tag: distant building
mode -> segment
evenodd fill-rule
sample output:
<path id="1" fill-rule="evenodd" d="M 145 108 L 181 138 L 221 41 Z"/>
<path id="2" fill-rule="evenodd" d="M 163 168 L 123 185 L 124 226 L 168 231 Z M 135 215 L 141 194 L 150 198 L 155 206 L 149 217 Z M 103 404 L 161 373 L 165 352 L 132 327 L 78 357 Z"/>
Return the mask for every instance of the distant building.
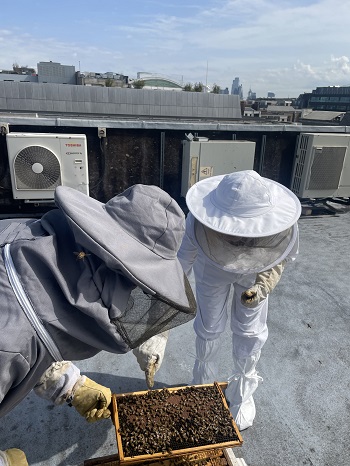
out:
<path id="1" fill-rule="evenodd" d="M 225 89 L 220 89 L 219 94 L 229 94 L 229 90 L 227 86 Z"/>
<path id="2" fill-rule="evenodd" d="M 239 95 L 240 99 L 243 100 L 243 90 L 242 86 L 239 82 L 239 77 L 235 77 L 235 78 L 233 81 L 231 89 L 231 94 L 234 95 Z"/>
<path id="3" fill-rule="evenodd" d="M 254 92 L 250 89 L 249 89 L 247 97 L 247 100 L 253 101 L 251 100 L 256 100 L 256 93 Z"/>
<path id="4" fill-rule="evenodd" d="M 137 80 L 141 80 L 144 81 L 144 89 L 151 89 L 174 90 L 179 91 L 183 90 L 183 85 L 177 81 L 163 75 L 153 73 L 145 72 L 137 72 Z M 132 85 L 132 80 L 130 80 L 130 81 Z"/>
<path id="5" fill-rule="evenodd" d="M 75 67 L 70 65 L 61 65 L 60 63 L 49 61 L 51 62 L 39 62 L 37 66 L 38 66 L 38 83 L 47 83 L 70 84 L 77 84 L 76 80 L 76 76 Z"/>
<path id="6" fill-rule="evenodd" d="M 260 109 L 265 109 L 269 106 L 273 105 L 277 105 L 278 104 L 277 100 L 272 100 L 260 99 L 262 98 L 258 99 L 257 98 L 256 102 L 258 105 Z"/>
<path id="7" fill-rule="evenodd" d="M 254 103 L 258 105 L 259 108 L 264 109 L 265 109 L 270 106 L 288 107 L 296 107 L 295 103 L 295 99 L 289 100 L 291 99 L 283 99 L 285 98 L 277 99 L 271 99 L 273 98 L 267 99 L 259 98 L 254 101 Z"/>
<path id="8" fill-rule="evenodd" d="M 0 81 L 26 82 L 38 82 L 38 78 L 35 69 L 21 66 L 14 64 L 12 70 L 0 70 Z"/>
<path id="9" fill-rule="evenodd" d="M 93 72 L 87 72 L 83 73 L 79 72 L 76 75 L 77 84 L 80 85 L 90 86 L 109 87 L 127 87 L 129 81 L 127 76 L 120 74 L 112 72 L 101 73 Z"/>
<path id="10" fill-rule="evenodd" d="M 243 115 L 244 117 L 255 118 L 260 118 L 261 116 L 261 111 L 253 108 L 251 107 L 246 107 L 245 106 Z"/>
<path id="11" fill-rule="evenodd" d="M 88 72 L 84 73 L 76 72 L 74 66 L 66 65 L 61 65 L 60 63 L 49 61 L 51 62 L 40 62 L 37 64 L 38 70 L 37 74 L 34 68 L 22 67 L 14 65 L 12 70 L 0 70 L 0 81 L 25 82 L 60 84 L 66 84 L 92 86 L 109 87 L 128 87 L 128 76 L 111 72 L 102 73 Z"/>
<path id="12" fill-rule="evenodd" d="M 267 94 L 267 98 L 275 98 L 275 93 L 272 92 L 268 92 Z"/>
<path id="13" fill-rule="evenodd" d="M 261 113 L 262 118 L 280 122 L 287 122 L 291 123 L 298 122 L 300 117 L 301 111 L 296 109 L 290 105 L 268 105 L 265 110 Z"/>
<path id="14" fill-rule="evenodd" d="M 25 66 L 19 66 L 17 63 L 13 64 L 13 73 L 24 75 L 36 75 L 36 72 L 34 68 L 32 68 Z"/>
<path id="15" fill-rule="evenodd" d="M 11 72 L 7 72 L 7 70 L 2 70 L 4 71 L 0 71 L 0 82 L 2 81 L 23 82 L 33 82 L 38 83 L 38 77 L 35 73 L 35 75 L 21 74 L 16 74 Z"/>
<path id="16" fill-rule="evenodd" d="M 350 122 L 350 113 L 335 111 L 323 111 L 307 109 L 302 109 L 299 121 L 304 125 L 315 125 L 320 126 L 324 125 L 329 126 L 340 126 L 338 125 L 347 126 Z"/>
<path id="17" fill-rule="evenodd" d="M 309 108 L 313 110 L 344 112 L 350 112 L 350 86 L 329 86 L 327 87 L 318 87 L 310 93 L 306 93 L 299 95 L 295 105 L 299 108 Z"/>

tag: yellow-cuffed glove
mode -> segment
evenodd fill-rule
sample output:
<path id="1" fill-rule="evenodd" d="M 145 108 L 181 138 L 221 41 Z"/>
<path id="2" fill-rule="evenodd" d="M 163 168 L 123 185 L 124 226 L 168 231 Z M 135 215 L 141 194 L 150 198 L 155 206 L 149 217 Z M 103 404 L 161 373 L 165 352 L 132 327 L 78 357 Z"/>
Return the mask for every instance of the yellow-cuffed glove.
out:
<path id="1" fill-rule="evenodd" d="M 0 464 L 5 464 L 7 466 L 29 466 L 26 457 L 25 453 L 22 450 L 14 448 L 12 448 L 4 451 L 0 451 Z M 2 462 L 3 459 L 3 463 Z"/>
<path id="2" fill-rule="evenodd" d="M 111 390 L 93 381 L 85 376 L 81 376 L 80 378 L 73 388 L 71 395 L 68 397 L 67 401 L 89 422 L 94 422 L 100 420 L 109 418 L 112 414 L 108 408 L 111 402 Z"/>
<path id="3" fill-rule="evenodd" d="M 255 284 L 250 288 L 242 293 L 241 297 L 241 301 L 244 306 L 251 308 L 256 307 L 262 301 L 267 298 L 268 294 L 271 293 L 276 286 L 280 279 L 284 269 L 286 261 L 282 261 L 281 263 L 270 269 L 264 272 L 258 273 L 256 279 Z"/>

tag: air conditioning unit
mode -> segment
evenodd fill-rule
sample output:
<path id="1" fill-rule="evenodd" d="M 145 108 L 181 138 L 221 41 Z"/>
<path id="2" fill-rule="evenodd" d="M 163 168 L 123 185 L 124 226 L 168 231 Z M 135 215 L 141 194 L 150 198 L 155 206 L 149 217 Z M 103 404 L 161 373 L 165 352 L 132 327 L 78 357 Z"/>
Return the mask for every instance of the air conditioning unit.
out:
<path id="1" fill-rule="evenodd" d="M 350 154 L 349 150 L 350 142 L 350 135 L 335 133 L 330 134 L 324 133 L 302 133 L 299 137 L 296 149 L 291 184 L 291 190 L 300 198 L 315 198 L 346 197 L 350 197 Z"/>
<path id="2" fill-rule="evenodd" d="M 255 142 L 234 140 L 230 141 L 213 141 L 202 139 L 200 140 L 186 140 L 182 141 L 183 146 L 182 169 L 182 175 L 181 196 L 185 197 L 189 188 L 198 181 L 208 177 L 230 173 L 243 170 L 253 169 L 255 152 Z"/>
<path id="3" fill-rule="evenodd" d="M 78 134 L 27 133 L 10 133 L 6 134 L 7 147 L 13 195 L 13 199 L 36 200 L 53 199 L 55 188 L 60 185 L 72 187 L 88 195 L 89 191 L 87 148 L 86 136 Z"/>

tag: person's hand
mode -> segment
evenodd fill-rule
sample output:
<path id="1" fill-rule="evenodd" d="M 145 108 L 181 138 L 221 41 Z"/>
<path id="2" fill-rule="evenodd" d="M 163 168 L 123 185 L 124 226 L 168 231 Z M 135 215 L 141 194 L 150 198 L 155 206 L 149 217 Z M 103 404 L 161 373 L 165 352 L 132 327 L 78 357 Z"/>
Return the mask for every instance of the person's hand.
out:
<path id="1" fill-rule="evenodd" d="M 249 307 L 254 307 L 258 305 L 264 298 L 262 298 L 262 293 L 259 286 L 258 285 L 254 285 L 254 286 L 243 292 L 241 296 L 241 301 L 244 306 Z M 265 297 L 266 298 L 267 294 Z"/>
<path id="2" fill-rule="evenodd" d="M 0 465 L 4 464 L 6 466 L 29 466 L 26 457 L 25 453 L 22 450 L 14 448 L 13 448 L 2 451 L 0 449 Z"/>
<path id="3" fill-rule="evenodd" d="M 93 381 L 85 376 L 81 376 L 77 383 L 73 388 L 72 393 L 67 400 L 78 412 L 81 415 L 89 422 L 93 422 L 111 417 L 111 413 L 108 408 L 111 402 L 111 390 Z"/>
<path id="4" fill-rule="evenodd" d="M 264 272 L 258 273 L 256 279 L 255 284 L 247 290 L 242 293 L 241 297 L 241 301 L 244 306 L 251 308 L 255 307 L 267 298 L 268 294 L 271 293 L 276 286 L 280 279 L 284 269 L 285 261 L 281 261 L 283 262 L 270 269 Z"/>
<path id="5" fill-rule="evenodd" d="M 153 387 L 154 383 L 154 375 L 159 369 L 162 363 L 169 334 L 169 331 L 166 331 L 158 335 L 153 336 L 138 347 L 133 350 L 134 355 L 135 355 L 140 366 L 141 370 L 145 372 L 146 380 L 147 385 L 149 389 Z"/>

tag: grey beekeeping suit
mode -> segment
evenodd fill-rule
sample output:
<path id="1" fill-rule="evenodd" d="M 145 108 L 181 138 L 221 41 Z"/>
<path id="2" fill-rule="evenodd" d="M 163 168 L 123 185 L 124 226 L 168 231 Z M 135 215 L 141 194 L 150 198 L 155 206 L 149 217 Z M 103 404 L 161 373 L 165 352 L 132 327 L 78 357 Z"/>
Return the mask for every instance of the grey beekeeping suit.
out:
<path id="1" fill-rule="evenodd" d="M 71 188 L 57 187 L 55 197 L 58 208 L 46 213 L 40 220 L 12 221 L 0 221 L 0 307 L 0 417 L 9 412 L 33 389 L 42 375 L 54 361 L 88 359 L 102 350 L 114 353 L 124 353 L 148 340 L 152 336 L 192 319 L 195 314 L 195 302 L 176 256 L 183 235 L 184 221 L 182 211 L 169 195 L 155 186 L 136 185 L 103 204 Z M 148 308 L 140 311 L 131 297 L 137 289 L 146 298 Z"/>

